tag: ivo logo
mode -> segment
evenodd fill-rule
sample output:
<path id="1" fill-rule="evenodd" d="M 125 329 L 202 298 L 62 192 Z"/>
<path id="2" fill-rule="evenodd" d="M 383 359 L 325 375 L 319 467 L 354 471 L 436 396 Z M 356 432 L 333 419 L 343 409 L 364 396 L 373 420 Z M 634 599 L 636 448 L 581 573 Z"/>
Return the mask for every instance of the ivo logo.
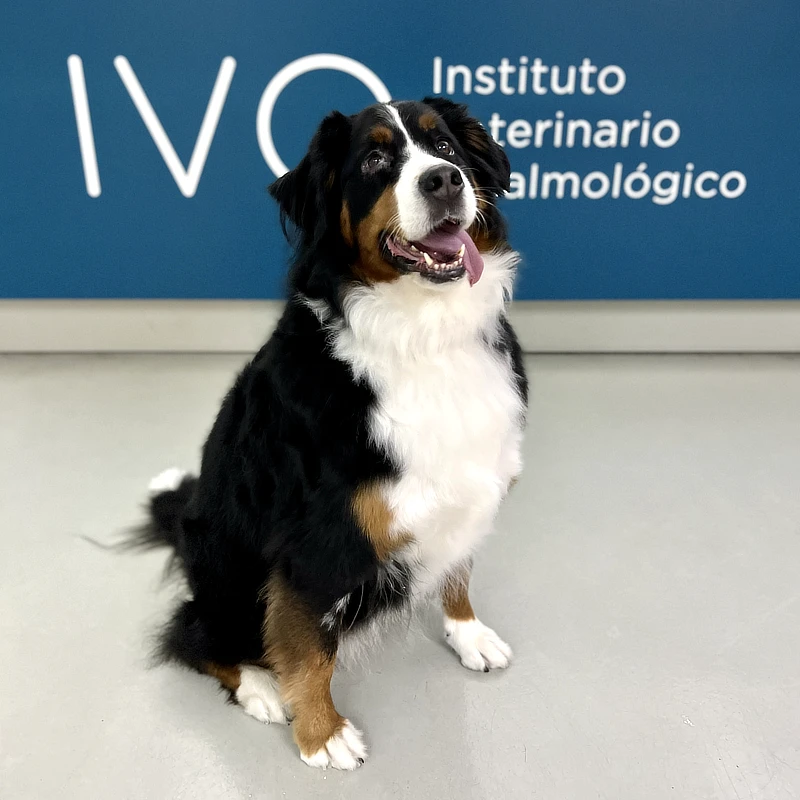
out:
<path id="1" fill-rule="evenodd" d="M 228 56 L 222 60 L 188 165 L 184 166 L 127 58 L 121 55 L 114 59 L 115 68 L 180 191 L 186 197 L 192 197 L 196 192 L 236 68 L 235 58 Z M 278 178 L 289 170 L 276 151 L 272 134 L 272 118 L 275 105 L 282 91 L 296 78 L 308 72 L 327 69 L 343 72 L 361 81 L 372 93 L 378 102 L 388 102 L 392 97 L 381 79 L 367 67 L 354 59 L 335 54 L 313 54 L 298 59 L 283 67 L 268 83 L 260 99 L 256 117 L 256 131 L 260 149 L 267 164 Z M 87 194 L 98 198 L 102 190 L 83 64 L 79 55 L 70 55 L 67 61 Z"/>

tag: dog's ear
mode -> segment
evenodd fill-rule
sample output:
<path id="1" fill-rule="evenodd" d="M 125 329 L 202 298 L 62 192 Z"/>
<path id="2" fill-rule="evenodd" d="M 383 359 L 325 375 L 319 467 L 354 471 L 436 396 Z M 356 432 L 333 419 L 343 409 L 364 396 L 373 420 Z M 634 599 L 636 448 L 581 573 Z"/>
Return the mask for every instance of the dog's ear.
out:
<path id="1" fill-rule="evenodd" d="M 326 229 L 329 216 L 333 214 L 338 218 L 340 201 L 339 175 L 348 149 L 351 123 L 347 117 L 338 112 L 332 112 L 323 120 L 313 138 L 308 151 L 296 168 L 288 172 L 277 180 L 269 187 L 269 191 L 279 204 L 284 232 L 288 235 L 286 223 L 291 222 L 305 240 L 317 240 Z"/>
<path id="2" fill-rule="evenodd" d="M 478 120 L 470 115 L 466 106 L 441 97 L 427 97 L 421 101 L 436 111 L 456 138 L 466 153 L 470 166 L 474 171 L 474 178 L 478 187 L 496 196 L 500 196 L 510 189 L 510 164 L 505 152 L 488 133 Z"/>

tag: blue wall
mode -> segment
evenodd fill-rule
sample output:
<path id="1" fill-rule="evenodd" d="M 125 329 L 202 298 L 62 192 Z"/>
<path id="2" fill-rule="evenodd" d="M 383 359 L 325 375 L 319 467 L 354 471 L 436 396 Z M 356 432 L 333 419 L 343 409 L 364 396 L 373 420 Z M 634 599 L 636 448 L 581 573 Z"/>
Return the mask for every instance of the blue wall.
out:
<path id="1" fill-rule="evenodd" d="M 265 186 L 274 178 L 258 142 L 256 119 L 264 87 L 291 61 L 317 52 L 347 55 L 372 71 L 395 98 L 418 98 L 437 89 L 469 104 L 487 127 L 492 117 L 513 165 L 515 199 L 503 200 L 514 242 L 526 257 L 517 297 L 547 299 L 646 298 L 800 298 L 797 243 L 800 226 L 800 91 L 800 4 L 795 0 L 641 0 L 558 0 L 391 4 L 182 0 L 128 3 L 27 0 L 5 8 L 0 29 L 0 154 L 3 192 L 0 204 L 0 295 L 6 297 L 105 297 L 252 298 L 280 296 L 286 252 Z M 352 75 L 328 70 L 303 73 L 278 95 L 271 127 L 276 151 L 289 166 L 299 160 L 319 118 L 333 107 L 351 113 L 374 100 L 371 91 Z M 236 62 L 209 151 L 194 197 L 182 194 L 114 65 L 117 55 L 127 59 L 184 167 L 188 164 L 224 57 Z M 82 64 L 94 137 L 101 192 L 88 196 L 72 91 L 80 92 Z M 542 129 L 540 146 L 526 135 L 538 120 L 558 121 L 558 114 L 591 124 L 592 146 L 555 147 L 553 127 Z M 560 66 L 559 84 L 568 86 L 569 64 L 578 67 L 574 94 L 554 94 L 544 66 Z M 554 182 L 543 199 L 543 173 L 574 170 L 561 200 Z M 612 123 L 639 119 L 628 146 L 613 145 Z M 627 178 L 645 161 L 647 183 Z M 643 112 L 650 112 L 650 131 L 641 147 Z M 531 67 L 540 64 L 538 93 L 533 91 Z M 465 66 L 456 75 L 448 93 L 448 66 Z M 79 55 L 71 83 L 66 59 Z M 638 196 L 656 176 L 658 191 Z M 435 85 L 435 63 L 441 63 L 442 87 Z M 520 93 L 520 64 L 524 56 L 525 91 Z M 507 59 L 505 86 L 499 84 L 502 59 Z"/>

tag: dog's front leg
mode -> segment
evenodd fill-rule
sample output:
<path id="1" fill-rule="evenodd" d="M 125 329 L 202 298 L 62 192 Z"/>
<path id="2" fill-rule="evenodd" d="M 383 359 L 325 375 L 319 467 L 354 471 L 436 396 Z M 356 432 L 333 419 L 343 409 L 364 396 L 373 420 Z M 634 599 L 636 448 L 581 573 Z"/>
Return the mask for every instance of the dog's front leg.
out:
<path id="1" fill-rule="evenodd" d="M 336 660 L 336 642 L 324 629 L 303 600 L 280 575 L 274 575 L 267 586 L 267 610 L 264 633 L 266 661 L 278 676 L 282 700 L 292 710 L 294 739 L 299 748 L 302 760 L 308 765 L 324 769 L 330 767 L 351 771 L 364 763 L 367 753 L 361 732 L 337 712 L 330 693 L 330 684 Z"/>
<path id="2" fill-rule="evenodd" d="M 444 614 L 444 624 L 446 639 L 451 648 L 460 656 L 462 665 L 473 670 L 487 672 L 495 668 L 504 668 L 509 665 L 513 655 L 511 648 L 491 629 L 478 620 L 473 610 L 469 597 L 469 581 L 472 569 L 472 562 L 470 558 L 451 571 L 446 577 L 442 585 L 441 596 Z"/>

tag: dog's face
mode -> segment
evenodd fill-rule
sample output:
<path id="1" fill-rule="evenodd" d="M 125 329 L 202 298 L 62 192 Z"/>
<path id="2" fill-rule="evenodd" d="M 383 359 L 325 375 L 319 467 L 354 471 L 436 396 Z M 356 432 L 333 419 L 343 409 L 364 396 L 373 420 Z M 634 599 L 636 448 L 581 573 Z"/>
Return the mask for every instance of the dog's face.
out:
<path id="1" fill-rule="evenodd" d="M 493 200 L 509 188 L 509 163 L 503 151 L 464 107 L 441 98 L 429 98 L 421 103 L 407 102 L 372 106 L 349 118 L 335 112 L 324 120 L 301 164 L 270 187 L 284 214 L 299 230 L 303 249 L 335 251 L 349 273 L 341 276 L 368 283 L 392 281 L 411 273 L 433 286 L 465 280 L 475 284 L 484 268 L 482 254 L 502 244 L 506 232 Z"/>

